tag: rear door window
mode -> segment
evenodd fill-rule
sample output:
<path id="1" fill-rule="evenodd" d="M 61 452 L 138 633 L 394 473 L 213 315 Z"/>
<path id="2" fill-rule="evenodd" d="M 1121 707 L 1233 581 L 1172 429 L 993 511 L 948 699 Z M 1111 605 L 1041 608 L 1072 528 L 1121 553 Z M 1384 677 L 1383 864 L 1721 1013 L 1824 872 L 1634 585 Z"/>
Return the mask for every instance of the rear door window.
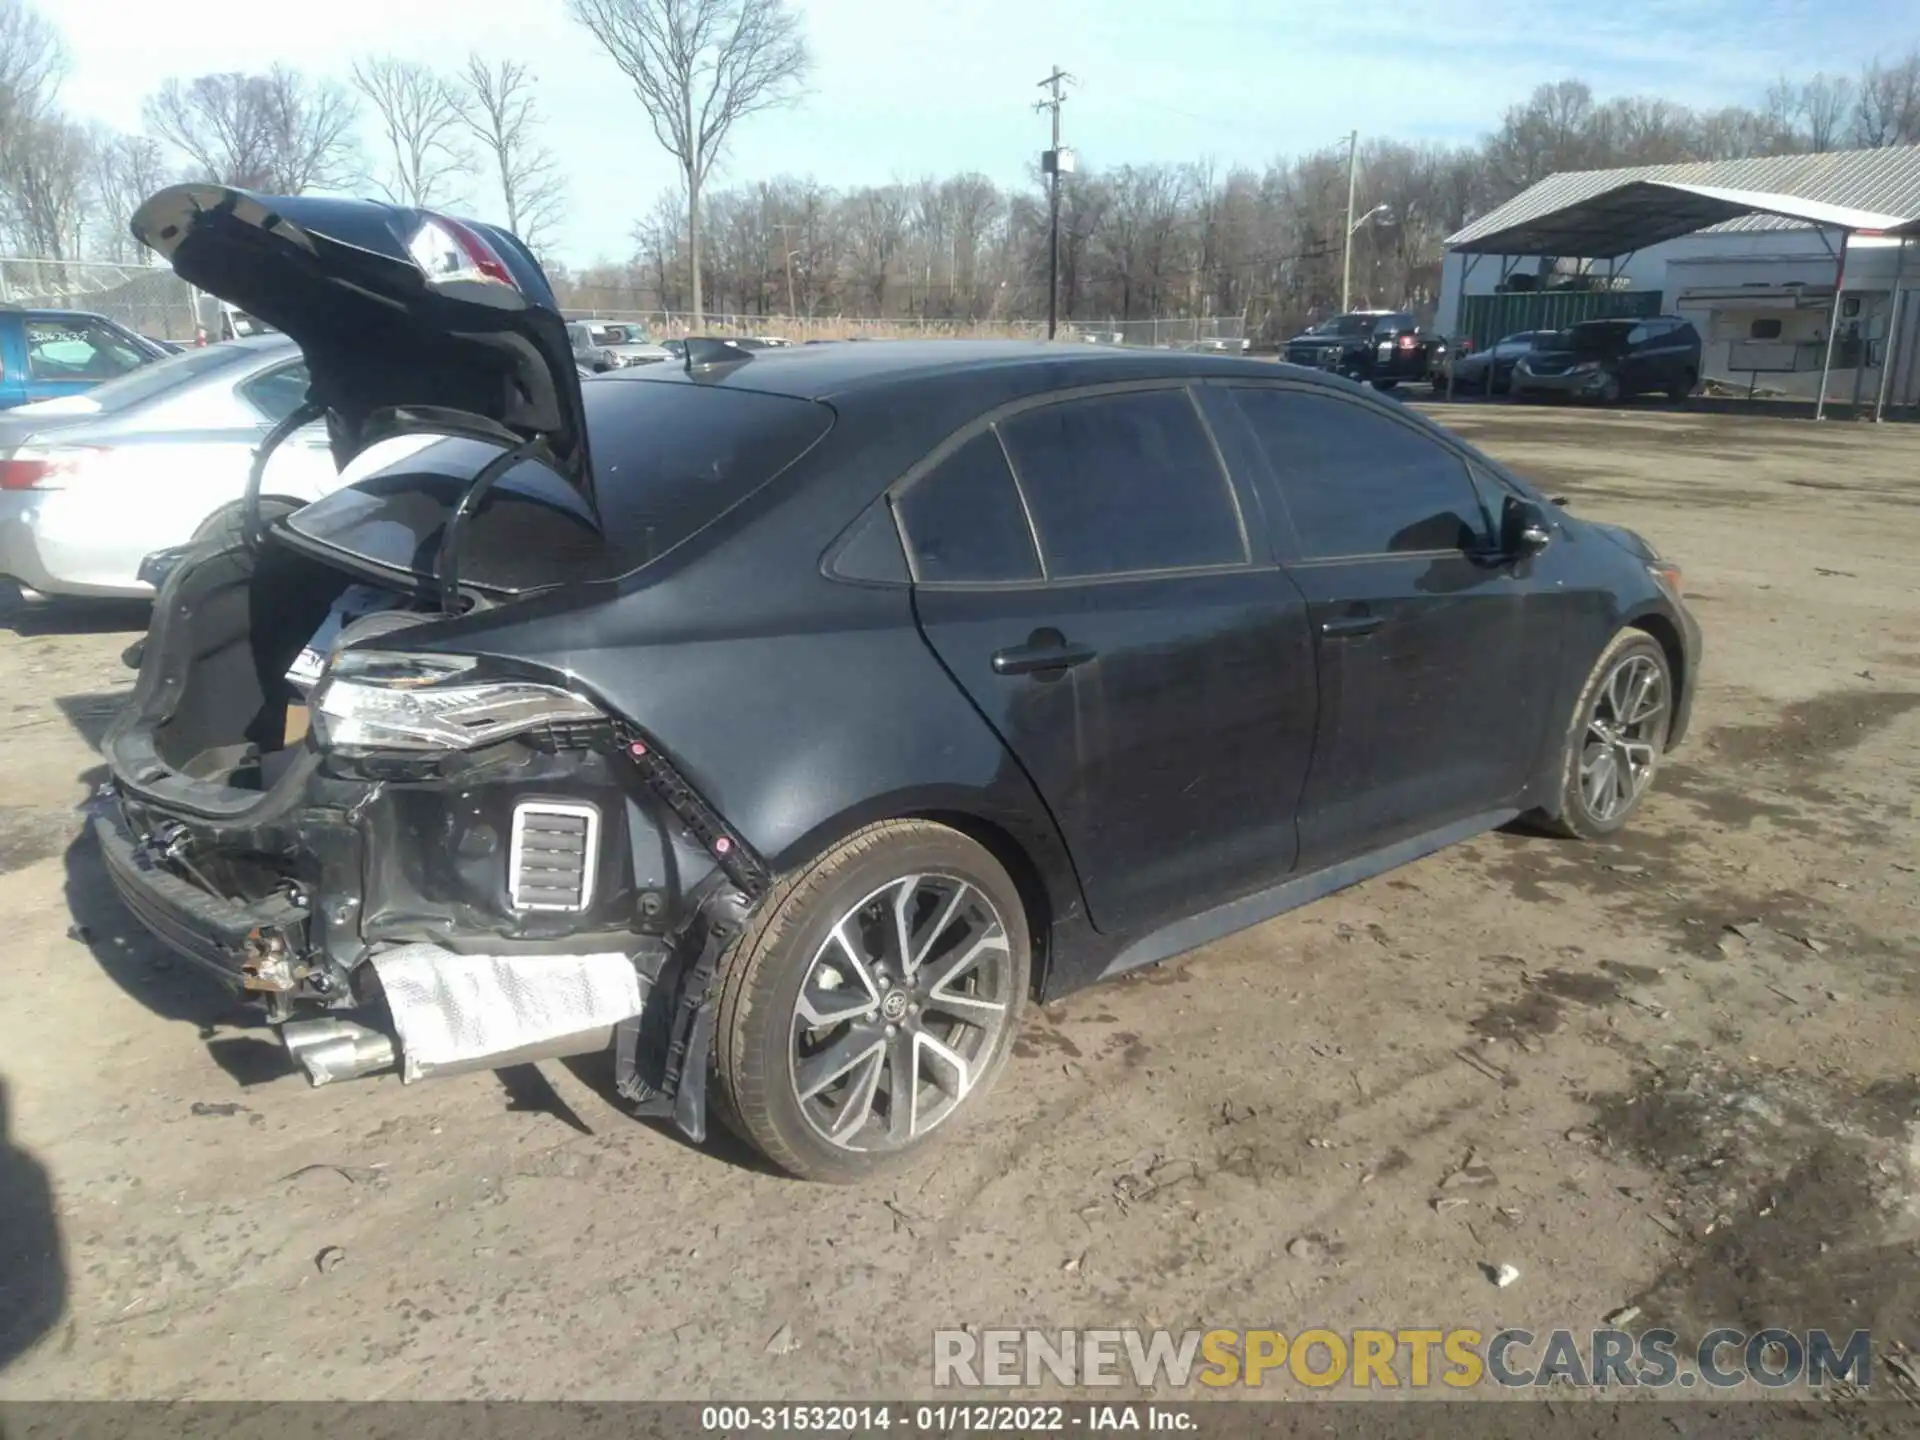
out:
<path id="1" fill-rule="evenodd" d="M 999 426 L 1033 521 L 1049 580 L 1240 565 L 1248 561 L 1247 541 L 1234 491 L 1196 408 L 1184 388 L 1093 396 L 1049 404 L 1014 415 Z"/>
<path id="2" fill-rule="evenodd" d="M 1041 580 L 1041 570 L 1027 516 L 998 438 L 991 430 L 974 437 L 900 494 L 895 503 L 917 580 L 927 583 L 998 583 Z"/>
<path id="3" fill-rule="evenodd" d="M 1300 391 L 1238 387 L 1233 393 L 1278 479 L 1304 558 L 1315 559 L 1477 548 L 1487 540 L 1487 523 L 1463 459 L 1413 427 L 1366 406 L 1333 396 Z"/>

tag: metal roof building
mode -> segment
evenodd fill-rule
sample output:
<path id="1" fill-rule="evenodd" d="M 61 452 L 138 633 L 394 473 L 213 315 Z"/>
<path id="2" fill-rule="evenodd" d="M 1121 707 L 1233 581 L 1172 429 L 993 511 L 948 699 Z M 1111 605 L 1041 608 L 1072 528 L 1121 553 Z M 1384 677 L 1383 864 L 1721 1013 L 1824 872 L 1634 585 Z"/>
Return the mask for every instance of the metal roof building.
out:
<path id="1" fill-rule="evenodd" d="M 1449 237 L 1442 284 L 1441 321 L 1458 330 L 1468 292 L 1541 291 L 1560 283 L 1569 258 L 1592 271 L 1605 260 L 1605 282 L 1589 280 L 1559 292 L 1559 299 L 1616 295 L 1630 288 L 1644 304 L 1691 318 L 1704 337 L 1702 378 L 1722 379 L 1746 371 L 1751 389 L 1763 374 L 1825 407 L 1836 367 L 1851 378 L 1855 403 L 1866 393 L 1883 410 L 1890 389 L 1895 403 L 1920 403 L 1920 306 L 1903 303 L 1907 274 L 1907 237 L 1920 236 L 1920 145 L 1869 150 L 1564 173 L 1551 176 Z M 1523 258 L 1539 257 L 1540 274 L 1514 278 Z M 1478 275 L 1481 259 L 1500 259 Z"/>
<path id="2" fill-rule="evenodd" d="M 1552 175 L 1449 237 L 1445 245 L 1456 249 L 1541 218 L 1634 181 L 1661 181 L 1682 185 L 1779 194 L 1821 204 L 1906 217 L 1920 217 L 1920 145 L 1866 150 L 1571 172 Z M 1733 233 L 1805 228 L 1805 223 L 1775 215 L 1751 214 L 1713 224 L 1709 233 Z"/>

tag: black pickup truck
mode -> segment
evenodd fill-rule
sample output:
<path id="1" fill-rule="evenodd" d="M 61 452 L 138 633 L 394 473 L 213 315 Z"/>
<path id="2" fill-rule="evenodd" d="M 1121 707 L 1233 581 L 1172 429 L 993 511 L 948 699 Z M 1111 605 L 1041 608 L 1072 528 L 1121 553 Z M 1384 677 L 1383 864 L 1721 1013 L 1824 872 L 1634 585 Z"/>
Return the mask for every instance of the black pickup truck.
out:
<path id="1" fill-rule="evenodd" d="M 1387 391 L 1402 381 L 1424 381 L 1441 372 L 1448 348 L 1443 338 L 1425 334 L 1410 313 L 1390 311 L 1363 311 L 1339 315 L 1314 326 L 1286 342 L 1282 357 L 1290 363 L 1330 370 Z"/>

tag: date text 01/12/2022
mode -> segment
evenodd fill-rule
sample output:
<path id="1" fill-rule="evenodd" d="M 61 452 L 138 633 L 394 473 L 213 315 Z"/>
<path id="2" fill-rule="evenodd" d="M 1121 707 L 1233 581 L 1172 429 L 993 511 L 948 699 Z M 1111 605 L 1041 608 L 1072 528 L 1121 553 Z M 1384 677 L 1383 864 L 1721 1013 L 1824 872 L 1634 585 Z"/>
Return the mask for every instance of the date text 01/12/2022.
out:
<path id="1" fill-rule="evenodd" d="M 1065 1432 L 1071 1430 L 1189 1433 L 1197 1429 L 1197 1417 L 1187 1409 L 1169 1405 L 1104 1404 L 1076 1406 L 1053 1404 L 945 1404 L 923 1405 L 848 1404 L 703 1406 L 700 1426 L 705 1433 L 738 1434 L 753 1432 L 817 1432 L 862 1434 L 894 1430 L 942 1434 L 975 1432 L 1021 1434 Z"/>

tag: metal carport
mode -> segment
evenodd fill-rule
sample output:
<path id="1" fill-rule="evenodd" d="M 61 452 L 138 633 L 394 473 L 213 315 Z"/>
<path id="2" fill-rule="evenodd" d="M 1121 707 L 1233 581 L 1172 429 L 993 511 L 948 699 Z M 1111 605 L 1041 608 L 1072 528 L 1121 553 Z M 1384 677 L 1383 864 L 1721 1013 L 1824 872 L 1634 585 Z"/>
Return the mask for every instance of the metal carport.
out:
<path id="1" fill-rule="evenodd" d="M 1884 410 L 1887 379 L 1900 360 L 1897 328 L 1906 248 L 1910 237 L 1920 236 L 1920 218 L 1891 215 L 1774 192 L 1703 185 L 1670 180 L 1631 179 L 1560 206 L 1519 218 L 1502 228 L 1452 243 L 1447 247 L 1466 257 L 1460 291 L 1482 255 L 1514 260 L 1529 256 L 1575 257 L 1609 261 L 1609 276 L 1620 259 L 1653 245 L 1746 216 L 1767 215 L 1805 223 L 1826 235 L 1837 231 L 1836 278 L 1833 318 L 1828 323 L 1816 419 L 1824 418 L 1848 247 L 1856 235 L 1899 237 L 1887 349 L 1882 361 L 1876 421 Z M 1503 264 L 1502 279 L 1511 268 Z"/>

